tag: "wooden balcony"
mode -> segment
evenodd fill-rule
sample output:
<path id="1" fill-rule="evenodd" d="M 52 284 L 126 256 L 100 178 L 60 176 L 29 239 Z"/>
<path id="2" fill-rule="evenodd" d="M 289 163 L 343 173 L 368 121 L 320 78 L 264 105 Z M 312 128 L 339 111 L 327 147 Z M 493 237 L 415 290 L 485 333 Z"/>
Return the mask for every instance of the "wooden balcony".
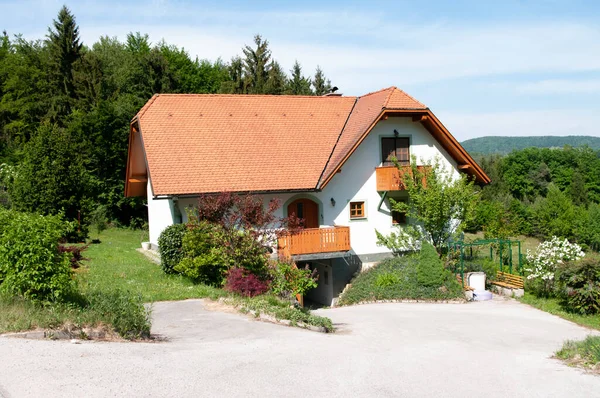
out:
<path id="1" fill-rule="evenodd" d="M 405 172 L 411 173 L 411 166 L 402 166 L 401 168 L 403 172 L 401 177 L 399 170 L 396 166 L 384 166 L 376 168 L 376 179 L 377 191 L 381 192 L 384 191 L 394 191 L 405 190 L 406 188 L 402 181 Z M 422 172 L 422 171 L 431 166 L 417 166 L 417 169 Z"/>
<path id="2" fill-rule="evenodd" d="M 295 255 L 325 253 L 346 251 L 350 251 L 350 236 L 349 227 L 335 226 L 337 227 L 315 228 L 304 229 L 293 235 L 287 235 L 278 239 L 278 252 L 280 257 L 289 257 Z"/>

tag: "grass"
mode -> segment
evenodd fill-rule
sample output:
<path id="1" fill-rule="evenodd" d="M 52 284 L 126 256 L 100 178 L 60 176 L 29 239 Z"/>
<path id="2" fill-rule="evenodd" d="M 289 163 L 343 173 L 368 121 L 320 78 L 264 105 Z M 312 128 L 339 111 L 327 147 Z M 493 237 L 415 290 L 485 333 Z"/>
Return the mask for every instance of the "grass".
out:
<path id="1" fill-rule="evenodd" d="M 181 275 L 168 275 L 164 273 L 159 265 L 154 263 L 136 250 L 141 247 L 141 240 L 139 231 L 133 231 L 125 229 L 109 229 L 102 232 L 99 237 L 101 244 L 92 244 L 84 254 L 89 259 L 78 278 L 82 291 L 94 290 L 107 291 L 120 288 L 140 295 L 145 302 L 178 300 L 193 298 L 217 298 L 225 294 L 221 289 L 217 289 L 201 284 L 196 284 Z"/>
<path id="2" fill-rule="evenodd" d="M 224 290 L 196 283 L 183 276 L 165 274 L 159 265 L 154 263 L 136 250 L 140 245 L 142 237 L 139 231 L 112 228 L 104 231 L 98 236 L 100 243 L 90 245 L 83 254 L 88 260 L 76 273 L 76 280 L 82 297 L 76 297 L 68 304 L 41 305 L 6 295 L 0 295 L 0 333 L 37 329 L 57 329 L 67 325 L 73 325 L 78 328 L 111 325 L 122 337 L 133 338 L 148 336 L 150 328 L 149 313 L 143 308 L 143 303 L 158 301 L 182 300 L 192 298 L 211 298 L 228 297 L 242 309 L 257 311 L 274 316 L 278 319 L 288 319 L 295 323 L 299 322 L 332 330 L 331 322 L 328 318 L 318 317 L 305 310 L 289 308 L 289 303 L 273 298 L 235 298 Z"/>
<path id="3" fill-rule="evenodd" d="M 352 282 L 352 286 L 345 292 L 339 302 L 340 305 L 349 305 L 367 301 L 409 299 L 430 300 L 448 300 L 464 298 L 462 289 L 451 274 L 442 288 L 432 287 L 425 287 L 418 283 L 416 266 L 418 259 L 415 255 L 388 259 L 361 274 Z"/>
<path id="4" fill-rule="evenodd" d="M 582 326 L 600 330 L 600 315 L 583 315 L 566 311 L 560 304 L 559 300 L 555 298 L 541 298 L 525 291 L 525 295 L 521 298 L 519 300 L 524 303 L 546 312 L 553 314 Z"/>
<path id="5" fill-rule="evenodd" d="M 566 341 L 563 346 L 562 349 L 556 352 L 556 357 L 568 363 L 566 364 L 594 370 L 600 374 L 600 336 L 588 336 L 587 338 L 581 341 Z"/>

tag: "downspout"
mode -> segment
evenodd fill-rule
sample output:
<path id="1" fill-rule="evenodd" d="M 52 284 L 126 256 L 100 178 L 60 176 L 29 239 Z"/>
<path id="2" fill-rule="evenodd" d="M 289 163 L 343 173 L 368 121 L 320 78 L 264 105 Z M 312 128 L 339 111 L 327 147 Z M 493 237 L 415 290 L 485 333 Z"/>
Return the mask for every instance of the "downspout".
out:
<path id="1" fill-rule="evenodd" d="M 380 211 L 381 206 L 383 203 L 387 195 L 388 191 L 384 191 L 380 201 L 377 208 L 377 211 Z"/>

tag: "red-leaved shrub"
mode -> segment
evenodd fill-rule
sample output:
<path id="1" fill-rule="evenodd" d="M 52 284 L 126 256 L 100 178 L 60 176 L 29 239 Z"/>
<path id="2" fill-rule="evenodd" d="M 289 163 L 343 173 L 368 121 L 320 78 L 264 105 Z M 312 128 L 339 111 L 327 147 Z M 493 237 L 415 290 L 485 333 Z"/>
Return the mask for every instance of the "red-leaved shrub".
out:
<path id="1" fill-rule="evenodd" d="M 70 257 L 71 269 L 77 269 L 81 267 L 83 261 L 89 260 L 82 255 L 83 251 L 87 250 L 90 244 L 82 245 L 69 245 L 61 244 L 57 247 L 60 253 L 68 253 L 72 256 Z"/>
<path id="2" fill-rule="evenodd" d="M 256 276 L 241 268 L 233 268 L 228 271 L 225 287 L 225 290 L 248 297 L 253 297 L 265 293 L 269 290 L 269 284 L 261 280 Z"/>

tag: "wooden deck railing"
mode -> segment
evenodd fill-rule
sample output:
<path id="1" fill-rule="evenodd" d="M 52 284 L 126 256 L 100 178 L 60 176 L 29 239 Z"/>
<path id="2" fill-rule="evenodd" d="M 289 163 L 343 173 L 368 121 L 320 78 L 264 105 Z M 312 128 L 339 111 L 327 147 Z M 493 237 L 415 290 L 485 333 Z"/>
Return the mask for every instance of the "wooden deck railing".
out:
<path id="1" fill-rule="evenodd" d="M 278 250 L 279 256 L 288 257 L 293 255 L 308 254 L 348 251 L 350 250 L 350 236 L 349 227 L 335 226 L 337 227 L 316 228 L 304 229 L 297 233 L 292 235 L 286 235 L 278 239 Z"/>
<path id="2" fill-rule="evenodd" d="M 396 166 L 383 166 L 376 168 L 376 179 L 377 191 L 390 191 L 405 190 L 406 188 L 402 181 L 405 172 L 411 173 L 411 166 L 402 166 L 402 176 L 401 174 Z M 417 168 L 420 172 L 431 166 L 417 166 Z"/>

